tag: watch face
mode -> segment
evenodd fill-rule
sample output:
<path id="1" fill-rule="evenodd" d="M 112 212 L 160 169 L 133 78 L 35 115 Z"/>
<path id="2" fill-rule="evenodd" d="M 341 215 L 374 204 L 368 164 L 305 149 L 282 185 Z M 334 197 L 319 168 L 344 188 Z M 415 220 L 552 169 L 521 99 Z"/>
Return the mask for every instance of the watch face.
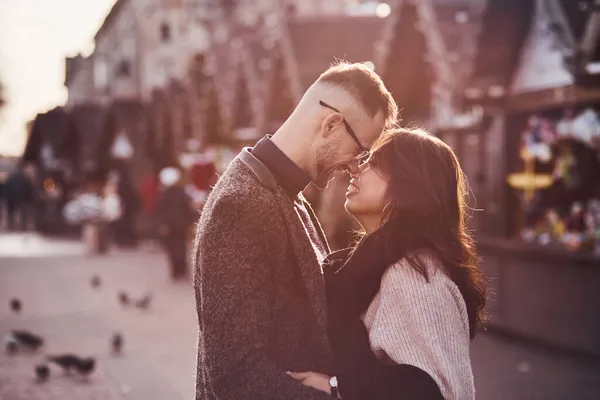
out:
<path id="1" fill-rule="evenodd" d="M 331 378 L 329 382 L 331 387 L 337 387 L 338 385 L 337 376 L 336 378 L 335 376 Z"/>

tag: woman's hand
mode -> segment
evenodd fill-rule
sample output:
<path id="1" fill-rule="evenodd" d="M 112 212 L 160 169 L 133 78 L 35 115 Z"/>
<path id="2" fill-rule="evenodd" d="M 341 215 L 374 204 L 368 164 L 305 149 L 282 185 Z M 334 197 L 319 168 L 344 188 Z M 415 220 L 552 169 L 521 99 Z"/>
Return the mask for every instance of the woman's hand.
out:
<path id="1" fill-rule="evenodd" d="M 331 389 L 329 384 L 331 377 L 324 374 L 313 372 L 304 372 L 300 373 L 296 372 L 287 372 L 291 377 L 301 382 L 302 384 L 327 393 L 331 395 Z"/>

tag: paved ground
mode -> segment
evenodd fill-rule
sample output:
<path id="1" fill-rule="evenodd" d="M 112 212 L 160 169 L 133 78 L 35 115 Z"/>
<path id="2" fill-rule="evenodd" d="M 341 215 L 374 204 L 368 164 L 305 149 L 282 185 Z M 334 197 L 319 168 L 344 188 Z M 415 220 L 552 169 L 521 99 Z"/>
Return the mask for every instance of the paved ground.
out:
<path id="1" fill-rule="evenodd" d="M 196 318 L 192 287 L 187 283 L 173 284 L 169 282 L 162 254 L 150 246 L 135 252 L 114 252 L 104 257 L 87 256 L 78 244 L 71 242 L 49 242 L 34 235 L 14 235 L 0 234 L 0 335 L 14 328 L 29 329 L 44 336 L 48 343 L 40 354 L 21 354 L 11 357 L 0 353 L 0 400 L 91 399 L 99 400 L 134 399 L 159 400 L 193 399 L 196 356 Z M 600 399 L 600 365 L 545 352 L 505 341 L 491 335 L 480 335 L 474 342 L 472 352 L 478 399 L 497 400 L 557 400 L 570 399 L 585 400 Z M 52 370 L 52 378 L 45 384 L 34 383 L 33 366 L 42 360 L 44 355 L 67 351 L 98 357 L 98 369 L 87 382 Z M 122 289 L 134 296 L 140 296 L 149 290 L 155 295 L 151 310 L 123 309 L 115 297 Z M 110 336 L 118 330 L 125 336 L 125 353 L 119 357 L 111 356 L 109 349 Z M 13 295 L 22 298 L 24 309 L 20 315 L 12 314 L 6 305 Z M 102 287 L 92 290 L 89 281 L 94 273 L 102 277 Z"/>

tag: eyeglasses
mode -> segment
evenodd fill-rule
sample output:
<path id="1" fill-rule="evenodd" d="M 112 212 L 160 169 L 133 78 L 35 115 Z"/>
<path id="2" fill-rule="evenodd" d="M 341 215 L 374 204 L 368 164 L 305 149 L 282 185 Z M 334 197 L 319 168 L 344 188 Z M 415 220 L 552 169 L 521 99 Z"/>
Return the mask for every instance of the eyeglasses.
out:
<path id="1" fill-rule="evenodd" d="M 365 154 L 368 154 L 369 152 L 360 142 L 358 138 L 344 117 L 342 115 L 344 125 L 347 131 L 359 148 L 360 154 L 355 158 L 360 159 L 364 158 Z M 338 113 L 341 115 L 341 112 L 337 109 L 333 107 L 322 101 L 319 101 L 319 104 L 322 106 Z"/>

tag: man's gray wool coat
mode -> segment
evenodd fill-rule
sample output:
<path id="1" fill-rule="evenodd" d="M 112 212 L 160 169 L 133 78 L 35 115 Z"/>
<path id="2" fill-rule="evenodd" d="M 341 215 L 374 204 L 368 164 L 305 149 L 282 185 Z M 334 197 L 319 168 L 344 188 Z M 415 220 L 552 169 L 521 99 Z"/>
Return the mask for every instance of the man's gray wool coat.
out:
<path id="1" fill-rule="evenodd" d="M 304 386 L 287 375 L 286 371 L 306 371 L 331 372 L 331 352 L 326 337 L 326 306 L 323 277 L 319 263 L 329 250 L 324 236 L 311 208 L 301 194 L 293 201 L 277 183 L 270 170 L 245 148 L 231 163 L 211 193 L 200 218 L 196 235 L 193 259 L 195 273 L 194 282 L 199 323 L 196 400 L 306 400 L 331 398 L 326 394 Z"/>

